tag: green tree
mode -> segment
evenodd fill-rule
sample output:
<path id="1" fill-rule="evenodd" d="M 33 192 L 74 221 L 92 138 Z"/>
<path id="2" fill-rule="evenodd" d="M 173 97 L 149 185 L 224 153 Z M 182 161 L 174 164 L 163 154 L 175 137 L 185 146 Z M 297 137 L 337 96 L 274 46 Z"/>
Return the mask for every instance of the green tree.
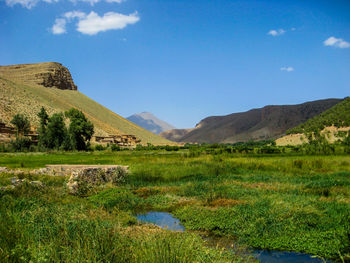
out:
<path id="1" fill-rule="evenodd" d="M 350 153 L 350 131 L 348 131 L 348 133 L 346 137 L 344 139 L 342 143 L 345 147 L 345 151 L 346 153 Z"/>
<path id="2" fill-rule="evenodd" d="M 72 143 L 73 148 L 77 150 L 86 150 L 89 142 L 94 132 L 94 127 L 92 123 L 88 120 L 82 112 L 76 109 L 73 108 L 68 111 L 64 114 L 70 119 L 70 125 L 68 130 Z"/>
<path id="3" fill-rule="evenodd" d="M 30 131 L 30 123 L 27 117 L 26 117 L 22 114 L 16 114 L 11 121 L 11 125 L 12 123 L 16 128 L 16 136 L 22 136 L 26 134 Z"/>
<path id="4" fill-rule="evenodd" d="M 46 148 L 48 147 L 47 128 L 49 117 L 44 107 L 42 107 L 40 112 L 39 112 L 37 116 L 39 117 L 40 121 L 39 136 L 38 140 L 39 140 L 38 144 L 40 148 Z"/>
<path id="5" fill-rule="evenodd" d="M 66 140 L 67 134 L 67 129 L 64 122 L 64 117 L 62 113 L 55 113 L 48 119 L 47 130 L 47 148 L 52 149 L 58 149 L 62 146 L 64 141 Z"/>

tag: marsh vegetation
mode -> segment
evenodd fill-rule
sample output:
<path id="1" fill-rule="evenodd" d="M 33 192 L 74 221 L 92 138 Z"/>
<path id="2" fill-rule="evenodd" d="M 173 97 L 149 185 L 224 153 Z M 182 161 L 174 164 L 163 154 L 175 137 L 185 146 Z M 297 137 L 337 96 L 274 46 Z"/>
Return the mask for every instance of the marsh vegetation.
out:
<path id="1" fill-rule="evenodd" d="M 0 153 L 0 166 L 27 169 L 40 168 L 47 164 L 114 164 L 129 165 L 130 173 L 125 182 L 119 186 L 107 185 L 96 187 L 83 197 L 69 195 L 65 187 L 66 178 L 41 175 L 29 175 L 24 172 L 21 177 L 43 182 L 47 187 L 40 189 L 24 184 L 14 189 L 8 189 L 0 191 L 0 261 L 5 262 L 194 262 L 238 262 L 255 261 L 246 254 L 252 248 L 301 252 L 341 262 L 350 261 L 350 155 L 313 156 L 273 155 L 249 155 L 225 152 L 214 154 L 199 152 L 194 154 L 185 149 L 174 151 L 158 150 L 113 152 L 109 151 L 66 153 Z M 153 226 L 140 224 L 134 215 L 147 211 L 163 211 L 170 212 L 179 219 L 186 229 L 183 233 L 167 231 Z M 232 243 L 233 250 L 211 247 L 201 237 L 202 233 L 228 238 Z M 1 173 L 0 186 L 10 185 L 11 174 Z"/>

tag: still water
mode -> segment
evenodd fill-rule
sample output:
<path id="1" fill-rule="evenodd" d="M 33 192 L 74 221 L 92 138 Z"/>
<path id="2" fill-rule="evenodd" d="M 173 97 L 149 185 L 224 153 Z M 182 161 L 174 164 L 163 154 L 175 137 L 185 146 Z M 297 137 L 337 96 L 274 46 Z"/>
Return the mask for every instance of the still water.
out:
<path id="1" fill-rule="evenodd" d="M 250 254 L 257 259 L 262 263 L 322 263 L 326 262 L 329 263 L 332 261 L 325 261 L 319 258 L 311 256 L 311 255 L 293 252 L 274 251 L 262 250 L 255 250 Z M 180 221 L 169 213 L 163 212 L 149 212 L 144 214 L 138 214 L 137 219 L 142 222 L 154 224 L 164 229 L 175 231 L 185 231 L 185 227 L 181 225 Z"/>
<path id="2" fill-rule="evenodd" d="M 149 212 L 145 214 L 141 214 L 137 215 L 137 219 L 142 222 L 151 223 L 156 225 L 164 229 L 175 231 L 181 231 L 181 232 L 185 231 L 185 230 L 184 226 L 182 226 L 179 220 L 171 215 L 171 214 L 164 212 Z"/>

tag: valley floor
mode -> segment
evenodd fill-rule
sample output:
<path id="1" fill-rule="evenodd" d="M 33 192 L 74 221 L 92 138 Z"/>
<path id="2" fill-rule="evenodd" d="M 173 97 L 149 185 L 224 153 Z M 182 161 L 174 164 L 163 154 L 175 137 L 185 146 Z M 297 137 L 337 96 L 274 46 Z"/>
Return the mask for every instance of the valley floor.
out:
<path id="1" fill-rule="evenodd" d="M 90 189 L 88 194 L 83 196 L 70 196 L 65 186 L 67 178 L 42 175 L 31 175 L 25 172 L 17 177 L 42 181 L 47 187 L 39 188 L 26 183 L 13 189 L 0 190 L 0 262 L 7 262 L 255 262 L 248 255 L 248 251 L 253 248 L 302 252 L 341 262 L 350 261 L 350 156 L 269 156 L 229 154 L 201 154 L 192 156 L 186 152 L 146 151 L 134 151 L 112 152 L 105 151 L 88 153 L 54 153 L 0 154 L 0 166 L 29 170 L 43 167 L 47 164 L 112 164 L 129 165 L 130 172 L 125 182 L 118 186 L 106 185 Z M 176 216 L 186 228 L 185 233 L 171 232 L 137 222 L 135 214 L 147 211 L 167 211 Z M 210 246 L 201 237 L 204 233 L 224 237 L 232 241 L 232 249 Z M 0 172 L 0 187 L 10 185 L 12 174 Z"/>

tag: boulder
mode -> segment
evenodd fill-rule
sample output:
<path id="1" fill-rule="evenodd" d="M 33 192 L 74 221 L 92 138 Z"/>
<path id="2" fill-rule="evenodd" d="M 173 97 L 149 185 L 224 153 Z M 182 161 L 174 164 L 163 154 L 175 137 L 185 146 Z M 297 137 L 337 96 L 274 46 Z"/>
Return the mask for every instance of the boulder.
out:
<path id="1" fill-rule="evenodd" d="M 30 185 L 38 188 L 42 188 L 46 186 L 40 181 L 29 181 L 26 179 L 20 179 L 16 177 L 11 177 L 10 180 L 12 185 L 9 187 L 12 189 L 25 183 L 29 183 Z"/>
<path id="2" fill-rule="evenodd" d="M 28 181 L 27 179 L 19 179 L 16 177 L 12 177 L 11 179 L 10 177 L 11 184 L 15 186 L 18 186 Z"/>
<path id="3" fill-rule="evenodd" d="M 31 181 L 30 184 L 35 187 L 40 188 L 42 188 L 46 186 L 40 181 Z"/>
<path id="4" fill-rule="evenodd" d="M 9 171 L 7 167 L 0 167 L 0 173 L 4 173 Z"/>
<path id="5" fill-rule="evenodd" d="M 126 167 L 118 166 L 113 167 L 91 167 L 83 168 L 73 171 L 72 172 L 67 184 L 68 189 L 71 194 L 76 195 L 83 195 L 87 194 L 90 189 L 94 187 L 102 184 L 111 183 L 117 185 L 123 182 L 128 171 Z"/>

